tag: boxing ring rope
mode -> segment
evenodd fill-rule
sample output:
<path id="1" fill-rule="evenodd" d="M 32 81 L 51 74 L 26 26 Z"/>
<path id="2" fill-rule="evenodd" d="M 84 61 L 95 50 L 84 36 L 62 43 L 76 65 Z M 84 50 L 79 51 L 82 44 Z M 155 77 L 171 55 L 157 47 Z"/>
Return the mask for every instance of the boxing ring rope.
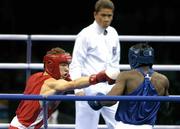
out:
<path id="1" fill-rule="evenodd" d="M 49 124 L 48 129 L 74 129 L 75 127 L 75 125 L 73 124 Z M 155 129 L 179 129 L 178 126 L 169 125 L 163 126 L 156 125 L 154 128 Z M 107 126 L 105 125 L 100 125 L 102 124 L 98 125 L 98 129 L 107 129 Z M 10 125 L 5 123 L 0 125 L 2 126 L 0 127 L 5 128 L 6 128 Z M 40 128 L 43 129 L 43 128 L 44 127 Z"/>
<path id="2" fill-rule="evenodd" d="M 30 36 L 31 40 L 38 41 L 46 40 L 47 41 L 74 41 L 76 37 L 76 35 L 25 35 L 11 34 L 0 34 L 0 40 L 27 40 L 28 38 L 28 36 Z M 142 41 L 158 42 L 179 42 L 180 40 L 180 36 L 135 36 L 125 35 L 123 36 L 119 36 L 119 40 L 122 41 L 140 41 L 144 42 Z"/>
<path id="3" fill-rule="evenodd" d="M 0 63 L 0 69 L 43 69 L 43 64 L 41 63 Z M 166 71 L 180 71 L 180 65 L 153 65 L 153 69 L 155 70 Z M 127 64 L 123 64 L 125 65 L 120 64 L 119 67 L 121 70 L 126 70 L 130 69 L 130 66 Z"/>
<path id="4" fill-rule="evenodd" d="M 55 96 L 57 95 L 49 96 L 35 96 L 31 95 L 15 94 L 0 94 L 0 100 L 9 100 L 24 99 L 31 100 L 29 99 L 35 100 L 39 100 L 43 101 L 43 105 L 45 106 L 44 112 L 45 118 L 46 119 L 44 125 L 45 128 L 60 128 L 71 129 L 75 127 L 75 125 L 69 125 L 63 124 L 65 125 L 59 124 L 61 125 L 51 124 L 47 125 L 47 120 L 46 111 L 47 113 L 46 101 L 62 100 L 71 101 L 77 101 L 98 100 L 118 100 L 125 101 L 129 100 L 144 101 L 165 101 L 176 102 L 180 102 L 180 96 L 160 96 L 156 97 L 150 96 L 143 96 L 145 97 L 139 96 L 88 96 L 59 96 L 61 95 Z M 43 69 L 43 64 L 41 63 L 31 63 L 31 49 L 33 41 L 43 41 L 41 40 L 49 41 L 73 41 L 76 39 L 76 35 L 28 35 L 4 34 L 0 34 L 0 40 L 17 40 L 26 41 L 27 45 L 27 58 L 26 63 L 0 63 L 0 69 L 26 69 L 28 74 L 31 69 Z M 160 42 L 180 42 L 180 36 L 132 36 L 126 35 L 128 36 L 119 36 L 119 40 L 122 41 L 128 41 L 128 42 L 132 41 L 136 42 L 137 41 Z M 156 70 L 167 71 L 180 71 L 180 66 L 178 65 L 156 65 L 156 64 L 152 67 Z M 175 129 L 180 128 L 180 126 L 173 126 L 169 125 L 164 126 L 162 125 L 158 125 L 154 127 L 156 128 L 154 129 Z M 120 69 L 125 70 L 126 70 L 130 69 L 129 65 L 125 64 L 126 65 L 119 65 Z M 0 128 L 7 128 L 9 124 L 0 124 Z M 102 129 L 106 129 L 108 127 L 105 125 L 98 125 L 98 127 Z"/>
<path id="5" fill-rule="evenodd" d="M 130 96 L 126 95 L 118 96 L 77 96 L 69 94 L 70 95 L 52 95 L 48 96 L 38 95 L 34 95 L 16 94 L 0 94 L 0 100 L 34 100 L 49 101 L 53 101 L 57 100 L 62 101 L 90 101 L 94 100 L 109 101 L 130 101 L 128 100 L 135 101 L 151 101 L 158 102 L 156 101 L 165 102 L 180 102 L 180 96 L 178 95 L 160 96 Z"/>
<path id="6" fill-rule="evenodd" d="M 33 95 L 15 94 L 0 94 L 0 100 L 39 100 L 43 101 L 43 103 L 44 127 L 45 129 L 49 128 L 47 122 L 47 109 L 46 102 L 49 101 L 53 101 L 57 100 L 62 101 L 60 100 L 67 101 L 84 101 L 93 100 L 97 100 L 106 101 L 104 100 L 113 101 L 130 101 L 128 100 L 135 101 L 148 101 L 153 102 L 151 101 L 168 102 L 180 102 L 180 96 L 83 96 L 65 95 L 55 95 L 47 96 L 37 95 Z M 156 126 L 155 128 L 159 129 L 163 127 L 161 126 Z M 56 127 L 51 125 L 53 129 L 54 127 Z M 8 125 L 9 124 L 6 124 L 6 128 Z M 175 127 L 177 128 L 177 126 L 172 126 Z"/>

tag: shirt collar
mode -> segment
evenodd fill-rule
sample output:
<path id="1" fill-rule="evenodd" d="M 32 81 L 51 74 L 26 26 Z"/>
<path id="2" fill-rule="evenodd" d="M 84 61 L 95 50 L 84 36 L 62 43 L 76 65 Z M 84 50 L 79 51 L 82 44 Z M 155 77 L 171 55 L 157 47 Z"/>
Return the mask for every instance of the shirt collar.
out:
<path id="1" fill-rule="evenodd" d="M 107 28 L 103 28 L 95 21 L 94 20 L 93 24 L 95 28 L 96 29 L 98 34 L 104 33 L 105 29 L 107 30 L 108 26 Z"/>

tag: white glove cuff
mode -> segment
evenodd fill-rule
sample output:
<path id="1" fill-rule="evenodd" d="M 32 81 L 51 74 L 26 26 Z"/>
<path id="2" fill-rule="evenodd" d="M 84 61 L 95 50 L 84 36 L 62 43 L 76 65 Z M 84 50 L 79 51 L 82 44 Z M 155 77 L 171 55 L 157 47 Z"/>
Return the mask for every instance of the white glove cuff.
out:
<path id="1" fill-rule="evenodd" d="M 120 72 L 121 71 L 115 70 L 108 70 L 108 68 L 105 72 L 108 77 L 114 80 L 116 80 Z"/>

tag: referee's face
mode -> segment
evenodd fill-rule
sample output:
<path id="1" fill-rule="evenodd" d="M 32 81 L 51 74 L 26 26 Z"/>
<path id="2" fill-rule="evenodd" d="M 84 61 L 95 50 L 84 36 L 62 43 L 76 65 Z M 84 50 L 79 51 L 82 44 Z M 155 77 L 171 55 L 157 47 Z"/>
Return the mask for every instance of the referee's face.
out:
<path id="1" fill-rule="evenodd" d="M 94 17 L 96 21 L 102 28 L 106 28 L 111 24 L 113 17 L 113 10 L 111 9 L 105 8 L 100 9 L 98 12 L 94 12 Z"/>

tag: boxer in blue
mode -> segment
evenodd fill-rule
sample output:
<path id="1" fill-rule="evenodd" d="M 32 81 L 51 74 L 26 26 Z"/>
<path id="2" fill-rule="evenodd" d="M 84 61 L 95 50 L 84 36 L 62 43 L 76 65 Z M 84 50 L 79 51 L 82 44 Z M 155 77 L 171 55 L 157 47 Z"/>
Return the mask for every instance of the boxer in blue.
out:
<path id="1" fill-rule="evenodd" d="M 107 95 L 111 95 L 110 96 L 114 95 L 118 96 L 122 95 L 141 96 L 165 96 L 169 94 L 168 92 L 169 86 L 169 82 L 168 78 L 164 75 L 153 70 L 152 66 L 154 61 L 154 49 L 150 46 L 147 44 L 140 43 L 133 46 L 129 49 L 129 63 L 131 67 L 131 70 L 121 72 L 118 76 L 115 85 Z M 160 102 L 148 102 L 142 101 L 144 102 L 130 101 L 119 101 L 118 109 L 117 109 L 115 117 L 116 121 L 118 122 L 115 129 L 152 129 L 155 124 L 158 110 L 159 110 L 160 106 Z M 88 104 L 95 110 L 99 110 L 101 107 L 114 105 L 117 101 L 89 101 Z M 96 94 L 99 95 L 103 95 L 101 94 Z M 168 107 L 168 102 L 167 105 Z"/>

